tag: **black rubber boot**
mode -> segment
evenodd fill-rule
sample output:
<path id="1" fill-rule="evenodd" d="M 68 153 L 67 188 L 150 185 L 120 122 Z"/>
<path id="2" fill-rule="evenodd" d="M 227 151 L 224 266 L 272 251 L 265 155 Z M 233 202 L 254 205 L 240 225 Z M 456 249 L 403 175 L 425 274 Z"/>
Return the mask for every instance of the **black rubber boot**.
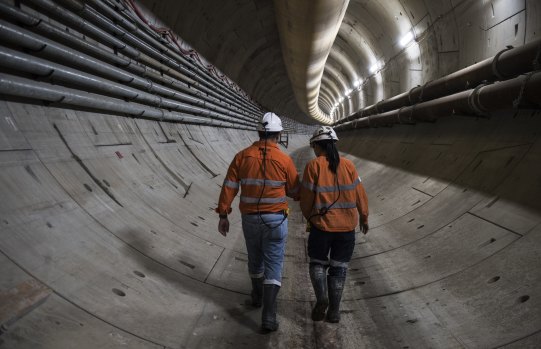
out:
<path id="1" fill-rule="evenodd" d="M 310 264 L 309 271 L 310 277 L 316 298 L 316 303 L 312 311 L 311 317 L 313 321 L 322 321 L 325 317 L 325 313 L 329 304 L 329 300 L 327 294 L 327 284 L 326 267 L 322 265 L 318 264 Z"/>
<path id="2" fill-rule="evenodd" d="M 264 277 L 259 277 L 261 278 L 251 278 L 252 284 L 252 291 L 251 293 L 252 303 L 251 305 L 256 308 L 257 308 L 261 307 L 262 303 L 263 293 L 263 283 Z"/>
<path id="3" fill-rule="evenodd" d="M 328 282 L 329 306 L 326 316 L 326 321 L 332 323 L 338 323 L 340 320 L 340 303 L 345 282 L 346 277 L 338 276 L 333 276 L 329 275 L 327 280 Z"/>
<path id="4" fill-rule="evenodd" d="M 272 284 L 264 284 L 263 287 L 263 299 L 262 322 L 262 330 L 265 332 L 276 331 L 278 328 L 278 322 L 276 317 L 277 309 L 277 301 L 276 301 L 280 286 Z"/>

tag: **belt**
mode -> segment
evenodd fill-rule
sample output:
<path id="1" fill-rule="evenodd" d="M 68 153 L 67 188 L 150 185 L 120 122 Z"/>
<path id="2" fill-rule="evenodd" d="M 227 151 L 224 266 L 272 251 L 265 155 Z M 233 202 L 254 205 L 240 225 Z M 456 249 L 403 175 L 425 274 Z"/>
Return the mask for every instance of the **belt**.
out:
<path id="1" fill-rule="evenodd" d="M 284 210 L 280 210 L 282 211 L 275 212 L 265 211 L 261 211 L 249 213 L 246 213 L 246 215 L 259 215 L 276 214 L 280 214 L 284 215 L 285 214 Z"/>

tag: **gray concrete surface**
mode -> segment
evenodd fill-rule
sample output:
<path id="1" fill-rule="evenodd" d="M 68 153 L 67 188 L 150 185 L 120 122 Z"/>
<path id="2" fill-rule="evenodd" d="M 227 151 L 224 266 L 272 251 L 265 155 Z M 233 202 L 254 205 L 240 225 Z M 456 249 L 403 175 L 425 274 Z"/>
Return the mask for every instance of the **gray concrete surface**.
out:
<path id="1" fill-rule="evenodd" d="M 41 305 L 4 330 L 0 338 L 5 348 L 34 348 L 111 347 L 220 348 L 224 347 L 413 348 L 452 348 L 537 347 L 540 328 L 540 220 L 539 112 L 504 113 L 487 120 L 468 118 L 444 118 L 433 124 L 376 129 L 341 135 L 340 148 L 358 167 L 370 197 L 370 235 L 359 236 L 346 287 L 340 325 L 312 322 L 309 317 L 313 296 L 307 273 L 306 237 L 297 204 L 293 202 L 283 287 L 280 296 L 280 331 L 266 336 L 258 333 L 259 312 L 245 305 L 250 288 L 238 209 L 232 215 L 232 231 L 226 239 L 217 233 L 214 208 L 224 174 L 234 153 L 254 140 L 255 132 L 153 122 L 3 101 L 2 105 L 1 212 L 2 289 L 9 290 L 25 280 L 35 280 L 51 289 L 53 294 Z M 312 155 L 305 136 L 292 136 L 289 150 L 300 171 Z"/>

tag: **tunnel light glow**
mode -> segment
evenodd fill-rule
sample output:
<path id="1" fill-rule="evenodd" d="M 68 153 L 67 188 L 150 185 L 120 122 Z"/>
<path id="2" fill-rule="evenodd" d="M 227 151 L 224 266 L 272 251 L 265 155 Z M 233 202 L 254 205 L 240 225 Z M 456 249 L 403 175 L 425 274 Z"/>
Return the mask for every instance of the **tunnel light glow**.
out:
<path id="1" fill-rule="evenodd" d="M 345 95 L 347 95 L 351 94 L 352 90 L 350 89 L 349 89 L 345 91 Z"/>
<path id="2" fill-rule="evenodd" d="M 359 80 L 356 80 L 354 84 L 355 88 L 357 88 L 361 85 L 363 81 L 362 79 L 357 79 Z"/>
<path id="3" fill-rule="evenodd" d="M 379 70 L 383 68 L 383 63 L 380 61 L 378 61 L 372 65 L 369 70 L 370 70 L 370 73 L 374 73 Z"/>
<path id="4" fill-rule="evenodd" d="M 399 40 L 399 44 L 403 47 L 407 46 L 409 44 L 414 40 L 414 36 L 412 32 L 413 31 L 409 31 Z"/>
<path id="5" fill-rule="evenodd" d="M 344 99 L 344 97 L 340 97 L 339 100 L 340 103 L 342 103 Z"/>

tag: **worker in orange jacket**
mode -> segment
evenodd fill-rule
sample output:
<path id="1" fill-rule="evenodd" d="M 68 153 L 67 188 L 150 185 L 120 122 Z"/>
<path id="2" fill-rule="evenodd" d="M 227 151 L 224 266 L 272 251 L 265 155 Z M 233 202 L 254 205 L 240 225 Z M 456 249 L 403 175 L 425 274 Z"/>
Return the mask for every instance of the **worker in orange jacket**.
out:
<path id="1" fill-rule="evenodd" d="M 340 156 L 335 144 L 338 139 L 334 130 L 329 126 L 320 126 L 314 133 L 310 140 L 310 144 L 314 151 L 316 158 L 307 163 L 303 175 L 300 204 L 303 215 L 307 220 L 309 226 L 308 251 L 310 259 L 309 273 L 317 301 L 312 313 L 312 321 L 320 321 L 325 318 L 327 322 L 336 323 L 340 321 L 339 307 L 346 277 L 348 264 L 352 256 L 355 244 L 355 229 L 358 223 L 363 234 L 368 233 L 368 202 L 365 190 L 353 163 L 349 160 Z M 327 278 L 327 267 L 329 274 Z"/>
<path id="2" fill-rule="evenodd" d="M 248 254 L 248 268 L 252 283 L 252 305 L 259 308 L 263 303 L 262 318 L 262 330 L 267 331 L 275 331 L 278 327 L 276 316 L 276 299 L 281 285 L 283 261 L 287 234 L 287 222 L 288 206 L 286 196 L 298 199 L 300 186 L 298 174 L 291 158 L 280 150 L 277 143 L 283 128 L 279 116 L 269 112 L 263 116 L 258 126 L 259 140 L 237 154 L 230 165 L 223 184 L 216 210 L 220 218 L 217 230 L 225 237 L 230 228 L 227 216 L 231 211 L 231 204 L 240 187 L 241 191 L 239 208 L 242 216 L 242 226 Z"/>

